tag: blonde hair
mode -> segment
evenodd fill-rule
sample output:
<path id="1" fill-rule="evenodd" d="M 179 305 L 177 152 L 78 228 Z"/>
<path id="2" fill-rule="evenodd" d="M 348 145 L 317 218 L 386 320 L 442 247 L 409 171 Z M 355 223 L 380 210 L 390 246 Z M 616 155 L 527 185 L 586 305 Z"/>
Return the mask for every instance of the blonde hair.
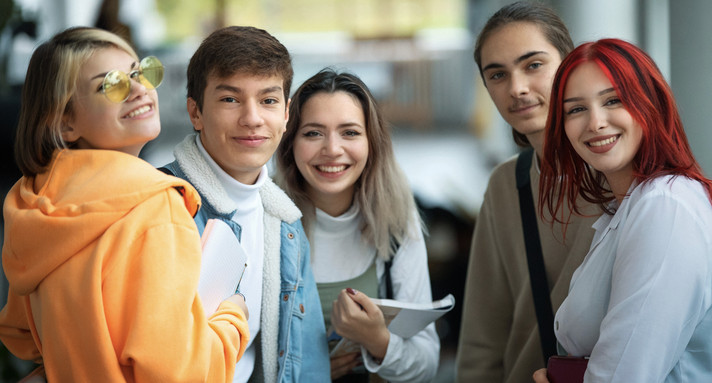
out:
<path id="1" fill-rule="evenodd" d="M 389 129 L 381 115 L 374 98 L 366 86 L 357 76 L 347 73 L 338 73 L 328 67 L 308 79 L 297 89 L 291 101 L 287 129 L 276 153 L 277 181 L 302 211 L 304 227 L 309 232 L 315 218 L 315 208 L 306 191 L 306 181 L 297 168 L 294 156 L 294 141 L 301 122 L 301 110 L 306 101 L 314 95 L 320 93 L 346 92 L 358 100 L 364 112 L 369 149 L 369 155 L 363 172 L 355 184 L 354 200 L 359 204 L 364 223 L 361 229 L 364 239 L 375 246 L 378 256 L 385 260 L 392 259 L 399 247 L 411 234 L 416 220 L 420 220 L 413 197 L 405 176 L 395 160 Z"/>
<path id="2" fill-rule="evenodd" d="M 33 176 L 44 171 L 51 160 L 55 150 L 69 146 L 61 137 L 62 118 L 66 115 L 72 113 L 72 97 L 76 90 L 76 82 L 82 65 L 99 49 L 117 48 L 125 51 L 138 61 L 137 55 L 132 47 L 120 37 L 110 32 L 100 29 L 84 27 L 74 27 L 59 33 L 50 40 L 40 45 L 34 52 L 30 60 L 22 93 L 22 99 L 15 141 L 15 157 L 18 166 L 25 176 Z"/>

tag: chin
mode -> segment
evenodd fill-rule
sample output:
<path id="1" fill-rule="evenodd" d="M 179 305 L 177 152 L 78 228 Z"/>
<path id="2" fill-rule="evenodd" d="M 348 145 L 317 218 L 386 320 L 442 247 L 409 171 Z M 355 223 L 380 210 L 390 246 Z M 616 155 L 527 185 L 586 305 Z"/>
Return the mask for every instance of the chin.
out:
<path id="1" fill-rule="evenodd" d="M 146 144 L 153 140 L 157 138 L 160 132 L 160 130 L 153 132 L 148 132 L 144 134 L 137 138 L 137 142 L 136 146 L 138 146 L 140 151 Z"/>
<path id="2" fill-rule="evenodd" d="M 148 127 L 144 130 L 144 134 L 143 134 L 149 141 L 155 139 L 160 133 L 161 132 L 161 128 L 160 123 L 155 124 L 155 125 Z"/>
<path id="3" fill-rule="evenodd" d="M 149 141 L 154 139 L 158 137 L 160 133 L 160 128 L 156 130 L 155 133 L 150 136 Z"/>

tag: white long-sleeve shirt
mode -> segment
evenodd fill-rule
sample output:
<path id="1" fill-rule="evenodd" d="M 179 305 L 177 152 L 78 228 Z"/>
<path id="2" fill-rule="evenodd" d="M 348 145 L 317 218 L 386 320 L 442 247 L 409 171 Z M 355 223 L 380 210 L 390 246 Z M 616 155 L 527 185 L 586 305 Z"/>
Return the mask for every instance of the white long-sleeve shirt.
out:
<path id="1" fill-rule="evenodd" d="M 663 176 L 641 185 L 634 184 L 614 215 L 603 215 L 594 226 L 596 231 L 590 252 L 573 276 L 568 296 L 557 312 L 554 325 L 557 338 L 563 348 L 573 356 L 591 356 L 585 376 L 585 382 L 712 382 L 712 206 L 707 194 L 698 182 L 684 177 Z"/>
<path id="2" fill-rule="evenodd" d="M 375 248 L 361 240 L 361 215 L 358 207 L 355 203 L 348 211 L 338 217 L 332 217 L 317 208 L 311 244 L 312 252 L 311 264 L 317 283 L 345 281 L 363 273 L 374 260 Z M 407 339 L 391 334 L 385 357 L 380 365 L 370 357 L 366 349 L 362 347 L 362 356 L 367 370 L 393 382 L 410 382 L 429 381 L 437 372 L 440 344 L 433 322 L 413 337 Z M 417 220 L 413 228 L 411 237 L 401 244 L 390 269 L 392 278 L 394 298 L 401 301 L 416 302 L 431 302 L 432 298 L 425 243 L 420 226 Z M 379 281 L 384 277 L 385 268 L 383 259 L 377 257 L 376 262 L 377 273 Z"/>

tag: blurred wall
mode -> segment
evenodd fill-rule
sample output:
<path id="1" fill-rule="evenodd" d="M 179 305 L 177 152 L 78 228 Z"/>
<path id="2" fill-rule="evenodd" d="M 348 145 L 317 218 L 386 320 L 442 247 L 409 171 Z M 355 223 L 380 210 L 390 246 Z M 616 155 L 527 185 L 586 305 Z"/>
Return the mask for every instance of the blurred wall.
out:
<path id="1" fill-rule="evenodd" d="M 685 129 L 691 144 L 693 152 L 705 171 L 707 177 L 712 177 L 712 130 L 708 125 L 712 123 L 712 106 L 710 106 L 710 97 L 712 93 L 712 22 L 712 2 L 696 0 L 675 0 L 675 6 L 670 7 L 671 43 L 671 85 L 676 97 Z"/>

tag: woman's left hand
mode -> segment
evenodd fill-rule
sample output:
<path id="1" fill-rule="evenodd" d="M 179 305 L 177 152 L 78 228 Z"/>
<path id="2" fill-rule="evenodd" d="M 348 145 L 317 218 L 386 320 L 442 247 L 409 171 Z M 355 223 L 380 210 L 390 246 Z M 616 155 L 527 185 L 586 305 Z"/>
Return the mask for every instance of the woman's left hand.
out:
<path id="1" fill-rule="evenodd" d="M 545 367 L 534 372 L 533 376 L 532 377 L 535 383 L 549 383 L 549 381 L 547 377 L 547 370 Z"/>
<path id="2" fill-rule="evenodd" d="M 385 357 L 390 337 L 390 333 L 385 324 L 383 314 L 376 304 L 372 302 L 368 296 L 350 288 L 341 291 L 337 299 L 333 303 L 331 322 L 338 334 L 360 344 L 366 348 L 371 356 L 377 359 L 381 359 Z"/>
<path id="3" fill-rule="evenodd" d="M 337 357 L 333 357 L 330 359 L 331 369 L 331 379 L 335 380 L 349 373 L 356 367 L 363 364 L 360 357 L 361 355 L 360 351 L 358 352 L 349 353 Z"/>

